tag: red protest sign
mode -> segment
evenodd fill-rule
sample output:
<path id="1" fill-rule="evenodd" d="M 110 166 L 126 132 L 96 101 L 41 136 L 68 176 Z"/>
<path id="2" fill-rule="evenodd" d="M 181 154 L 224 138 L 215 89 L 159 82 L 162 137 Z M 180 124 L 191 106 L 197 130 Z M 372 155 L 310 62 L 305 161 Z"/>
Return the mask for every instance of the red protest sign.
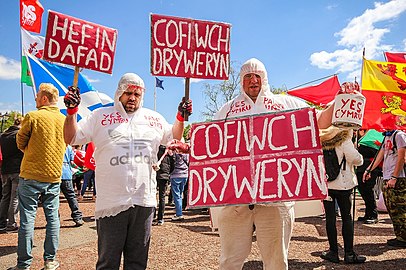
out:
<path id="1" fill-rule="evenodd" d="M 275 201 L 320 200 L 325 198 L 327 194 L 327 189 L 323 156 L 319 139 L 317 123 L 314 109 L 306 108 L 304 109 L 252 116 L 192 125 L 188 201 L 188 208 L 240 204 L 267 203 Z"/>
<path id="2" fill-rule="evenodd" d="M 230 50 L 230 35 L 231 25 L 226 23 L 213 22 L 153 14 L 151 14 L 151 73 L 155 76 L 172 76 L 190 78 L 217 79 L 228 80 L 230 62 L 229 54 Z"/>
<path id="3" fill-rule="evenodd" d="M 89 22 L 66 15 L 49 10 L 47 28 L 43 58 L 47 60 L 71 65 L 111 74 L 113 66 L 117 39 L 117 30 Z"/>

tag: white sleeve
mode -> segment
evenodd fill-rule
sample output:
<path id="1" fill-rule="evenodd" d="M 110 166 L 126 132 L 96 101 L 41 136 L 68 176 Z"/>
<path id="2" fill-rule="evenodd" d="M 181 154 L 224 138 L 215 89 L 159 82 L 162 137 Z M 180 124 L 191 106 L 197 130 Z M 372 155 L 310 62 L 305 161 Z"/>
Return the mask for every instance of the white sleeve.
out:
<path id="1" fill-rule="evenodd" d="M 92 135 L 93 133 L 94 135 L 94 129 L 96 125 L 96 117 L 93 112 L 86 117 L 81 119 L 78 123 L 78 129 L 74 137 L 72 144 L 75 145 L 83 145 L 93 140 Z"/>

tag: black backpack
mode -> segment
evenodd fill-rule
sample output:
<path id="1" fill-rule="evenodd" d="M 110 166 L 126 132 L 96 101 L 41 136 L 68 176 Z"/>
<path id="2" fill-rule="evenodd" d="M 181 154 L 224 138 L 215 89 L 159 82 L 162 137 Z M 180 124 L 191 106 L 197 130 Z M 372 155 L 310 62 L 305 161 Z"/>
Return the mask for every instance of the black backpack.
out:
<path id="1" fill-rule="evenodd" d="M 343 169 L 345 170 L 345 155 L 342 160 L 340 164 L 334 147 L 333 149 L 325 150 L 323 148 L 323 154 L 324 158 L 325 168 L 327 176 L 327 181 L 329 182 L 335 180 L 338 176 L 342 167 L 344 163 L 344 165 Z"/>

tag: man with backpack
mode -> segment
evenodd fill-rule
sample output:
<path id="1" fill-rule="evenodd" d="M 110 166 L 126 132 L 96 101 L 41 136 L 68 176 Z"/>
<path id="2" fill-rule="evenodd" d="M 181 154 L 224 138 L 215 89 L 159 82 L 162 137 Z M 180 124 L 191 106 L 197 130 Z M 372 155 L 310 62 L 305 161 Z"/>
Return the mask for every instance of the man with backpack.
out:
<path id="1" fill-rule="evenodd" d="M 405 162 L 406 142 L 406 133 L 399 130 L 391 130 L 384 132 L 384 137 L 385 135 L 383 146 L 380 150 L 375 160 L 365 171 L 363 179 L 365 181 L 369 180 L 371 171 L 375 169 L 383 159 L 383 178 L 384 180 L 382 190 L 384 196 L 385 204 L 393 224 L 395 234 L 396 238 L 388 240 L 387 243 L 390 246 L 401 247 L 406 248 L 406 182 Z"/>

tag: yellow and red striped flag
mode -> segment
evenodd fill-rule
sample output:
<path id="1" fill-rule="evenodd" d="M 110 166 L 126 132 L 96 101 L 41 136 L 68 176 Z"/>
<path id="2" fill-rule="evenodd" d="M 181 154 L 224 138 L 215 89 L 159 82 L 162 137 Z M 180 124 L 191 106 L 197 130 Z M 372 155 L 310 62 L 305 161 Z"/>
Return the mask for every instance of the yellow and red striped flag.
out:
<path id="1" fill-rule="evenodd" d="M 362 70 L 362 93 L 366 98 L 366 103 L 363 122 L 363 128 L 369 129 L 384 130 L 401 129 L 406 131 L 406 64 L 398 63 L 382 62 L 364 59 Z"/>

